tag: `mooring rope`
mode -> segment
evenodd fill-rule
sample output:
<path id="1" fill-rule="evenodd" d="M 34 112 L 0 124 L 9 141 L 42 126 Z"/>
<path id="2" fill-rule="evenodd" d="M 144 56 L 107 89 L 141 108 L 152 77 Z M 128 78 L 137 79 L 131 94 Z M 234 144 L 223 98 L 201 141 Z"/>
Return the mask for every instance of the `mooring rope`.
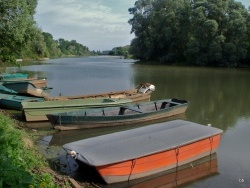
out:
<path id="1" fill-rule="evenodd" d="M 175 178 L 175 183 L 174 181 L 175 185 L 173 186 L 177 186 L 178 178 L 178 173 L 179 159 L 179 146 L 175 149 L 176 157 L 176 165 Z"/>
<path id="2" fill-rule="evenodd" d="M 133 159 L 135 160 L 132 160 L 131 170 L 128 178 L 128 181 L 130 181 L 130 178 L 131 176 L 136 163 L 136 160 L 138 159 Z"/>
<path id="3" fill-rule="evenodd" d="M 209 138 L 210 142 L 210 155 L 211 157 L 213 146 L 213 136 Z"/>

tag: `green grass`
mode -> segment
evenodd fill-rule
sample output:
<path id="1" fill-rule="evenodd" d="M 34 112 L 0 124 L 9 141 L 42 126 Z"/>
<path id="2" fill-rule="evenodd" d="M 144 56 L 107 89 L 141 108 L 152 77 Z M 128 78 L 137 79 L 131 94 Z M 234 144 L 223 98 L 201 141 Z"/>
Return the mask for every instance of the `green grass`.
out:
<path id="1" fill-rule="evenodd" d="M 46 162 L 40 154 L 36 150 L 28 134 L 23 130 L 17 128 L 16 122 L 9 117 L 5 113 L 0 112 L 0 173 L 0 188 L 15 187 L 21 188 L 23 187 L 36 188 L 34 187 L 45 188 L 53 188 L 58 187 L 53 181 L 53 179 L 51 175 L 47 173 L 40 173 L 39 169 L 41 169 L 46 166 Z"/>

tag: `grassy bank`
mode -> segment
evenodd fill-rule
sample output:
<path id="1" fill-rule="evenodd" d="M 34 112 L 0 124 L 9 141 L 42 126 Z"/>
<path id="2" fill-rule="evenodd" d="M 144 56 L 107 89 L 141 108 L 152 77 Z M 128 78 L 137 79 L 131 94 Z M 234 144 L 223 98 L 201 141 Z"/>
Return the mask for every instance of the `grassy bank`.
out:
<path id="1" fill-rule="evenodd" d="M 61 184 L 60 186 L 53 181 L 53 176 L 45 170 L 47 165 L 48 165 L 41 155 L 36 150 L 34 146 L 32 141 L 26 131 L 22 130 L 18 125 L 18 123 L 11 119 L 5 112 L 1 111 L 0 114 L 0 173 L 0 188 L 13 187 L 18 187 L 20 188 L 25 187 L 34 188 L 32 187 L 47 188 L 62 187 Z M 65 185 L 64 187 L 68 187 Z"/>

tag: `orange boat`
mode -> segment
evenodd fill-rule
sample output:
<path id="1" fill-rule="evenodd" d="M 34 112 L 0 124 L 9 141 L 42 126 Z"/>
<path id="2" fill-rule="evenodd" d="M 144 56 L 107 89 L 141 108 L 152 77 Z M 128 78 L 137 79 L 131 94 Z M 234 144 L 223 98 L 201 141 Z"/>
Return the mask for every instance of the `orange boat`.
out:
<path id="1" fill-rule="evenodd" d="M 177 168 L 169 170 L 159 174 L 158 173 L 156 177 L 152 176 L 151 175 L 149 179 L 143 178 L 144 179 L 134 180 L 135 181 L 128 183 L 130 184 L 129 188 L 157 188 L 161 187 L 168 188 L 177 187 L 190 182 L 195 181 L 199 179 L 208 177 L 209 176 L 218 174 L 218 163 L 216 153 L 211 155 L 184 165 L 180 166 Z M 129 187 L 125 185 L 124 185 L 120 183 L 119 182 L 119 187 Z M 136 181 L 140 181 L 141 182 L 136 182 Z M 116 184 L 111 184 L 114 185 Z"/>
<path id="2" fill-rule="evenodd" d="M 219 145 L 221 135 L 223 131 L 217 128 L 202 125 L 187 121 L 178 120 L 161 123 L 125 131 L 100 136 L 66 144 L 62 147 L 73 157 L 79 161 L 89 165 L 94 166 L 106 183 L 122 182 L 149 176 L 158 173 L 189 163 L 216 152 Z"/>

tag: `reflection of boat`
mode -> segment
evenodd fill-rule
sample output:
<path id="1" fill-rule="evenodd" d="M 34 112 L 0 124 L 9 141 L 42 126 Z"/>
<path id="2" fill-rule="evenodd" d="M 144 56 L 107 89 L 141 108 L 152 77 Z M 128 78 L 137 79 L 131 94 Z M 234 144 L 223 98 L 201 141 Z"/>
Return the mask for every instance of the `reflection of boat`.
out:
<path id="1" fill-rule="evenodd" d="M 107 107 L 95 109 L 85 109 L 80 111 L 74 112 L 69 112 L 54 114 L 48 114 L 47 116 L 52 125 L 54 125 L 54 128 L 61 130 L 68 130 L 99 127 L 111 126 L 128 125 L 156 120 L 179 114 L 185 112 L 188 106 L 188 101 L 184 100 L 172 99 L 166 99 L 157 101 L 138 103 L 120 107 Z"/>
<path id="2" fill-rule="evenodd" d="M 13 94 L 1 94 L 0 92 L 0 107 L 3 108 L 9 109 L 20 110 L 22 109 L 22 105 L 21 103 L 25 101 L 34 102 L 40 101 L 44 101 L 44 99 L 39 97 L 24 96 Z"/>
<path id="3" fill-rule="evenodd" d="M 122 182 L 145 177 L 181 166 L 216 152 L 218 147 L 222 130 L 216 128 L 204 126 L 199 124 L 181 120 L 175 120 L 169 122 L 161 123 L 130 130 L 105 135 L 78 141 L 66 144 L 63 147 L 71 156 L 77 159 L 77 161 L 82 162 L 91 166 L 94 166 L 105 182 L 109 183 Z"/>
<path id="4" fill-rule="evenodd" d="M 61 100 L 50 101 L 36 102 L 22 102 L 23 112 L 27 121 L 46 121 L 48 120 L 46 116 L 46 114 L 59 113 L 70 111 L 78 111 L 85 108 L 100 108 L 104 106 L 120 106 L 131 102 L 131 100 L 129 99 L 112 99 L 98 98 L 94 99 L 92 98 L 86 98 L 88 99 L 83 99 Z"/>
<path id="5" fill-rule="evenodd" d="M 39 97 L 43 97 L 48 96 L 48 94 L 51 89 L 52 88 L 43 87 L 45 88 L 38 88 L 33 84 L 28 81 L 16 81 L 14 82 L 3 82 L 2 85 L 7 88 L 15 91 L 19 94 L 25 95 L 29 95 Z"/>

